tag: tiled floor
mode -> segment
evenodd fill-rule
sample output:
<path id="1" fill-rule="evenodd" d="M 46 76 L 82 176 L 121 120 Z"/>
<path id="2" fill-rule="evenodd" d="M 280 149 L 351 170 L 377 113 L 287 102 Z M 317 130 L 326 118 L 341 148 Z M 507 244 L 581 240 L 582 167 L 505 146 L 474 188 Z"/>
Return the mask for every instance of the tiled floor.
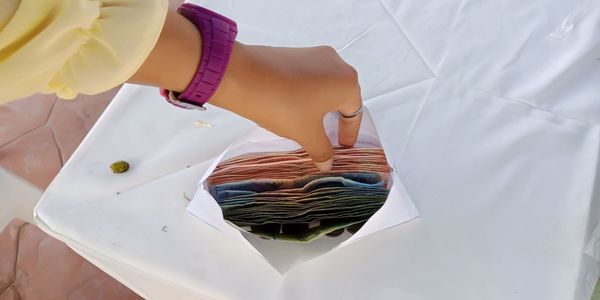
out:
<path id="1" fill-rule="evenodd" d="M 78 146 L 120 88 L 116 88 L 102 94 L 94 96 L 81 96 L 71 101 L 59 100 L 54 96 L 38 95 L 15 101 L 0 107 L 0 167 L 30 182 L 42 190 L 46 188 Z M 5 231 L 0 236 L 0 299 L 40 299 L 41 294 L 46 299 L 64 299 L 72 297 L 80 299 L 141 299 L 137 295 L 78 255 L 61 242 L 47 235 L 33 225 L 16 220 L 6 227 Z M 0 196 L 0 210 L 5 205 Z"/>
<path id="2" fill-rule="evenodd" d="M 52 95 L 36 95 L 0 106 L 0 168 L 13 174 L 38 187 L 43 192 L 84 138 L 120 88 L 120 86 L 104 93 L 93 96 L 80 96 L 74 100 L 61 100 Z M 35 226 L 16 219 L 5 228 L 5 232 L 0 234 L 0 294 L 0 300 L 19 299 L 39 299 L 42 294 L 45 299 L 64 299 L 73 297 L 79 299 L 140 299 L 138 296 L 68 248 L 65 244 L 45 234 Z M 169 5 L 174 8 L 180 5 L 184 0 L 172 0 Z M 0 209 L 7 205 L 14 207 L 14 203 L 3 203 L 0 190 Z M 22 205 L 24 209 L 30 210 L 32 203 Z M 12 246 L 17 247 L 12 255 L 8 255 Z M 18 209 L 14 209 L 13 213 L 22 212 Z"/>
<path id="3" fill-rule="evenodd" d="M 0 300 L 42 299 L 49 300 L 75 299 L 96 300 L 138 300 L 140 297 L 74 252 L 63 243 L 47 235 L 34 225 L 18 220 L 13 220 L 0 234 L 0 245 L 2 249 L 0 257 Z"/>
<path id="4" fill-rule="evenodd" d="M 120 88 L 120 86 L 104 93 L 93 96 L 80 96 L 74 100 L 59 100 L 53 95 L 36 95 L 0 106 L 0 168 L 20 177 L 38 187 L 41 191 L 45 190 L 64 164 L 70 157 Z M 19 299 L 40 299 L 39 295 L 44 295 L 44 299 L 64 299 L 68 296 L 80 299 L 140 299 L 138 296 L 82 258 L 61 242 L 45 234 L 35 226 L 16 220 L 7 226 L 5 232 L 0 235 L 0 296 L 0 300 Z M 18 254 L 8 255 L 12 244 L 19 246 Z M 180 5 L 184 0 L 172 0 L 169 5 L 174 8 Z M 0 190 L 0 209 L 9 204 L 3 203 Z M 32 202 L 22 207 L 31 209 Z"/>
<path id="5" fill-rule="evenodd" d="M 74 100 L 58 100 L 55 96 L 43 95 L 37 95 L 12 102 L 0 107 L 0 166 L 19 176 L 23 177 L 41 189 L 45 189 L 88 132 L 118 90 L 116 88 L 102 94 L 94 96 L 81 96 Z"/>

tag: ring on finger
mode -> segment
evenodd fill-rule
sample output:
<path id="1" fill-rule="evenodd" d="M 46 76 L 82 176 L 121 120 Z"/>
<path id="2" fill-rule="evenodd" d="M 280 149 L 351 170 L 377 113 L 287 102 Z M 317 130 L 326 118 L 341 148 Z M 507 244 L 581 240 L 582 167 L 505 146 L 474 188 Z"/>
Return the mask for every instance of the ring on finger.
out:
<path id="1" fill-rule="evenodd" d="M 361 114 L 363 111 L 363 106 L 361 102 L 361 105 L 359 109 L 358 109 L 354 112 L 350 114 L 344 114 L 340 112 L 339 113 L 342 118 L 344 118 L 349 119 L 354 118 Z"/>

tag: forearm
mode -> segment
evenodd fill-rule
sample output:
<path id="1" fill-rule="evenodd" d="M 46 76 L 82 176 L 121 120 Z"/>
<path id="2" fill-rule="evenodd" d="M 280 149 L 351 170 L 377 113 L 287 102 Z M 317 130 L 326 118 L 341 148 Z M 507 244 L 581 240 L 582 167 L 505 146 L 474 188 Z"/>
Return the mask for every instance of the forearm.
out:
<path id="1" fill-rule="evenodd" d="M 337 111 L 349 117 L 340 118 L 339 145 L 354 146 L 360 126 L 362 102 L 357 72 L 341 58 L 332 47 L 288 48 L 245 45 L 235 41 L 228 61 L 212 60 L 215 65 L 227 64 L 216 86 L 210 86 L 209 94 L 200 105 L 207 102 L 238 114 L 279 135 L 296 141 L 305 149 L 322 170 L 330 170 L 332 162 L 333 149 L 323 127 L 323 117 L 327 112 Z M 174 99 L 171 93 L 168 100 L 177 103 L 195 104 L 200 102 L 185 97 L 200 98 L 207 93 L 206 85 L 189 85 L 196 74 L 202 53 L 202 39 L 196 25 L 196 13 L 205 14 L 204 10 L 191 8 L 185 7 L 179 10 L 184 16 L 174 11 L 169 12 L 158 42 L 150 55 L 129 82 L 166 88 L 168 93 L 176 92 L 175 96 L 183 99 Z M 209 26 L 200 30 L 212 30 Z M 215 43 L 207 38 L 206 43 Z M 185 17 L 191 17 L 192 23 Z"/>
<path id="2" fill-rule="evenodd" d="M 202 43 L 201 36 L 195 26 L 187 19 L 171 9 L 168 14 L 157 44 L 143 64 L 134 75 L 130 78 L 129 82 L 146 85 L 161 87 L 178 92 L 183 91 L 192 79 L 197 69 L 201 55 Z"/>

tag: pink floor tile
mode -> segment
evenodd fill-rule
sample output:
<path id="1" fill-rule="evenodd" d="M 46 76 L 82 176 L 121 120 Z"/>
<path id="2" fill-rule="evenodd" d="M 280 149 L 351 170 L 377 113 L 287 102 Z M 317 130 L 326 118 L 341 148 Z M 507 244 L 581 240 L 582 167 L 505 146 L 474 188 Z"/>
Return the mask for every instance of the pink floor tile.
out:
<path id="1" fill-rule="evenodd" d="M 24 135 L 5 146 L 0 149 L 0 165 L 13 173 L 26 179 L 40 188 L 45 189 L 58 172 L 62 166 L 62 161 L 60 153 L 54 140 L 54 134 L 51 128 L 46 126 L 42 126 Z"/>
<path id="2" fill-rule="evenodd" d="M 97 300 L 141 299 L 140 297 L 71 250 L 68 246 L 44 233 L 35 226 L 15 219 L 0 235 L 0 249 L 10 249 L 11 255 L 1 255 L 9 257 L 3 260 L 9 263 L 7 267 L 0 269 L 0 300 L 16 299 L 31 300 L 43 299 L 48 300 L 76 299 Z"/>
<path id="3" fill-rule="evenodd" d="M 120 88 L 115 89 L 95 96 L 81 96 L 72 101 L 58 100 L 53 96 L 37 95 L 13 102 L 0 107 L 0 166 L 25 179 L 42 189 L 46 188 L 78 146 Z M 71 250 L 68 246 L 44 233 L 35 226 L 15 219 L 0 235 L 0 300 L 53 299 L 84 299 L 88 300 L 101 299 L 141 299 L 140 297 Z"/>
<path id="4" fill-rule="evenodd" d="M 47 122 L 56 100 L 56 96 L 42 95 L 37 95 L 16 101 L 0 106 L 0 147 L 23 135 L 30 131 L 42 126 Z"/>
<path id="5" fill-rule="evenodd" d="M 4 230 L 0 235 L 0 249 L 2 249 L 0 257 L 0 292 L 7 289 L 13 282 L 16 270 L 16 266 L 18 247 L 18 237 L 20 228 L 26 223 L 20 220 L 13 220 Z"/>
<path id="6" fill-rule="evenodd" d="M 40 188 L 45 189 L 78 146 L 120 88 L 116 88 L 101 94 L 93 96 L 80 96 L 74 100 L 57 100 L 55 96 L 37 95 L 12 102 L 0 107 L 0 166 L 5 168 L 29 181 Z"/>
<path id="7" fill-rule="evenodd" d="M 104 110 L 117 91 L 117 90 L 103 94 L 102 97 L 96 96 L 81 96 L 75 101 L 69 101 L 59 100 L 56 104 L 50 117 L 47 125 L 54 131 L 57 144 L 61 154 L 62 160 L 65 161 L 70 157 Z"/>

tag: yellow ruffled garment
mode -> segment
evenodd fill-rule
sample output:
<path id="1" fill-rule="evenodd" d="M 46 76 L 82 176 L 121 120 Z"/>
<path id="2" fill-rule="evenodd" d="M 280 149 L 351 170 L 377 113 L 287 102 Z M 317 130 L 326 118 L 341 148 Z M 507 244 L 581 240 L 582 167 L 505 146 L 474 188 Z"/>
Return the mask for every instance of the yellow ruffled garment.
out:
<path id="1" fill-rule="evenodd" d="M 168 0 L 0 0 L 0 62 L 0 104 L 37 93 L 56 93 L 60 98 L 71 99 L 80 94 L 95 94 L 108 90 L 125 82 L 137 71 L 156 44 L 164 23 L 168 9 Z"/>

